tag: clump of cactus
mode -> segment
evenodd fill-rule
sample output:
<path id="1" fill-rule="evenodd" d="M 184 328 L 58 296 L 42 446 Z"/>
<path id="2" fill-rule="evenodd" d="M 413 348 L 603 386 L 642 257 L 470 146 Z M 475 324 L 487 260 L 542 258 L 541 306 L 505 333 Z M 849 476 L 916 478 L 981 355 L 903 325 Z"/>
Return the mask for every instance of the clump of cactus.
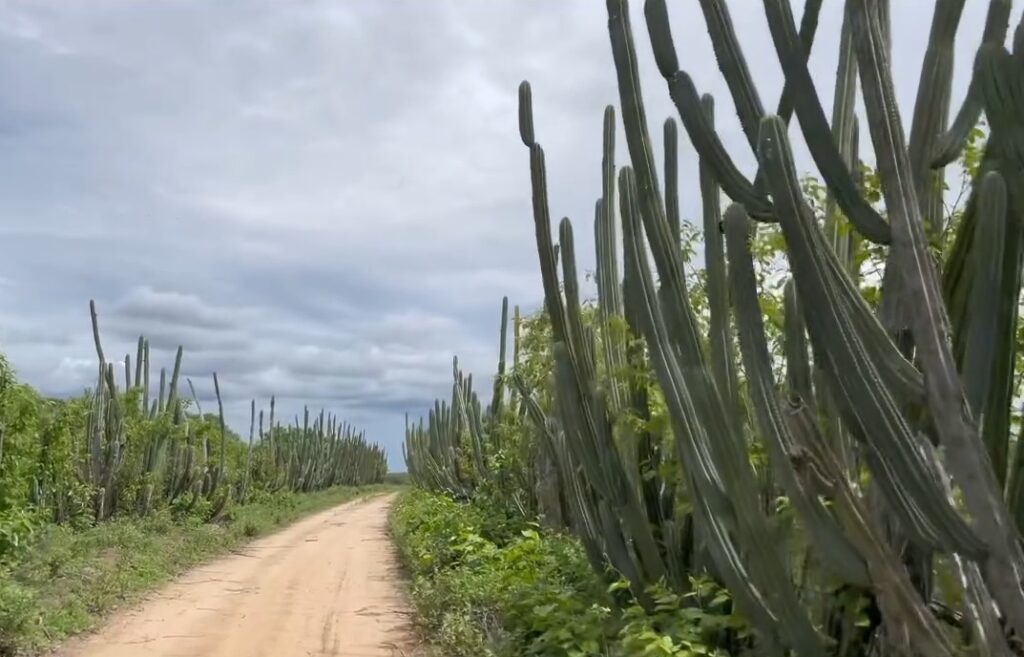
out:
<path id="1" fill-rule="evenodd" d="M 272 399 L 270 417 L 271 429 L 260 439 L 267 447 L 266 456 L 275 488 L 303 492 L 317 490 L 336 485 L 365 485 L 382 481 L 386 472 L 386 454 L 382 448 L 367 441 L 364 433 L 322 411 L 311 422 L 309 409 L 305 407 L 301 425 L 298 420 L 290 427 L 274 426 L 274 403 Z"/>
<path id="2" fill-rule="evenodd" d="M 1024 628 L 1024 558 L 1019 539 L 1024 520 L 1024 452 L 1011 432 L 1024 212 L 1024 24 L 1018 25 L 1008 51 L 1010 2 L 991 0 L 967 97 L 950 123 L 953 47 L 964 1 L 937 0 L 908 135 L 893 97 L 887 1 L 846 0 L 832 115 L 827 117 L 807 68 L 822 2 L 808 0 L 798 25 L 786 0 L 764 0 L 763 7 L 786 82 L 774 114 L 766 113 L 724 0 L 699 0 L 718 62 L 759 169 L 750 177 L 741 172 L 716 131 L 711 96 L 701 96 L 677 56 L 664 0 L 646 0 L 644 18 L 657 65 L 700 162 L 707 316 L 695 311 L 680 238 L 676 123 L 666 121 L 664 177 L 659 177 L 644 105 L 627 0 L 607 0 L 608 24 L 630 165 L 615 169 L 615 110 L 605 109 L 602 191 L 595 210 L 598 319 L 589 320 L 581 303 L 572 224 L 563 218 L 553 241 L 544 159 L 533 122 L 530 84 L 520 86 L 520 137 L 529 150 L 536 238 L 552 340 L 554 405 L 544 405 L 522 380 L 516 388 L 537 440 L 555 465 L 566 520 L 601 573 L 609 567 L 629 580 L 635 599 L 650 607 L 649 587 L 663 583 L 686 592 L 692 575 L 707 574 L 726 586 L 755 633 L 753 641 L 733 636 L 725 642 L 736 651 L 772 655 L 1014 655 Z M 782 378 L 768 339 L 750 240 L 767 225 L 781 231 L 790 278 L 785 287 Z M 944 168 L 957 158 L 982 113 L 990 131 L 962 218 L 948 223 L 943 203 Z M 822 221 L 811 211 L 800 184 L 788 141 L 799 128 L 828 193 Z M 881 204 L 864 193 L 854 107 L 860 86 L 881 191 Z M 868 243 L 885 262 L 877 304 L 869 303 L 858 284 L 857 250 Z M 652 370 L 670 427 L 659 434 L 647 421 L 653 409 L 648 387 L 621 373 L 633 367 Z M 863 604 L 872 611 L 864 623 L 851 620 Z M 793 522 L 765 500 L 783 500 Z M 752 450 L 767 454 L 767 464 L 751 461 Z"/>
<path id="3" fill-rule="evenodd" d="M 283 490 L 306 492 L 338 485 L 362 485 L 382 482 L 387 470 L 384 451 L 351 426 L 323 413 L 310 427 L 308 410 L 303 428 L 275 425 L 273 398 L 271 402 L 269 429 L 264 433 L 260 411 L 259 442 L 255 442 L 256 400 L 252 400 L 249 443 L 234 439 L 227 429 L 219 377 L 213 373 L 214 390 L 218 408 L 216 416 L 204 416 L 192 380 L 187 380 L 196 412 L 189 412 L 190 402 L 179 394 L 184 349 L 178 346 L 169 378 L 166 369 L 160 370 L 156 399 L 150 399 L 150 342 L 140 336 L 133 371 L 131 357 L 125 355 L 123 389 L 119 386 L 114 364 L 107 360 L 102 345 L 95 302 L 90 302 L 93 336 L 99 365 L 96 388 L 90 393 L 90 407 L 86 418 L 85 455 L 79 472 L 83 483 L 94 491 L 92 514 L 100 521 L 119 513 L 147 514 L 160 505 L 173 505 L 190 512 L 202 501 L 210 519 L 218 516 L 232 501 L 244 503 L 255 486 L 272 492 Z M 35 497 L 38 505 L 60 497 L 38 485 Z"/>
<path id="4" fill-rule="evenodd" d="M 462 498 L 469 496 L 474 489 L 492 476 L 491 462 L 495 453 L 501 446 L 496 429 L 507 408 L 505 379 L 509 316 L 509 306 L 507 296 L 502 303 L 498 366 L 491 404 L 484 409 L 473 387 L 472 376 L 463 374 L 456 357 L 453 361 L 453 382 L 450 402 L 437 400 L 426 421 L 422 419 L 416 424 L 410 424 L 407 415 L 403 453 L 410 477 L 420 485 Z M 514 337 L 513 352 L 518 350 L 518 332 Z"/>

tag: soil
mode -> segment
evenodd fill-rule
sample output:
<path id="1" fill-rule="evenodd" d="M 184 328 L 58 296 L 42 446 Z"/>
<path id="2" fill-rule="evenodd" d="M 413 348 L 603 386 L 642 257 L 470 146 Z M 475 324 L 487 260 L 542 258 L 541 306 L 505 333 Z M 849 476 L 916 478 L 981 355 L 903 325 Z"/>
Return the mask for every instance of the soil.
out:
<path id="1" fill-rule="evenodd" d="M 231 555 L 198 567 L 149 597 L 142 605 L 117 615 L 98 632 L 68 645 L 57 653 L 63 657 L 394 657 L 410 653 L 414 640 L 410 614 L 403 597 L 397 560 L 387 529 L 387 515 L 395 496 L 389 495 L 354 501 L 306 518 L 274 534 L 244 546 Z"/>

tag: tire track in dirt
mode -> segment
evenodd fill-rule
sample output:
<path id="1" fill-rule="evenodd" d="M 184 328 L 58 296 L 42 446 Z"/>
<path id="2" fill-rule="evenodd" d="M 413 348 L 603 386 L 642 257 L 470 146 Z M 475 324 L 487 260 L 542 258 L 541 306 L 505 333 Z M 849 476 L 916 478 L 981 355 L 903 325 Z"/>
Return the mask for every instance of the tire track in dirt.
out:
<path id="1" fill-rule="evenodd" d="M 397 657 L 410 652 L 413 642 L 409 613 L 401 594 L 396 556 L 387 531 L 387 517 L 394 494 L 353 502 L 316 514 L 225 557 L 190 571 L 134 609 L 121 613 L 95 634 L 68 644 L 59 654 L 63 657 Z"/>

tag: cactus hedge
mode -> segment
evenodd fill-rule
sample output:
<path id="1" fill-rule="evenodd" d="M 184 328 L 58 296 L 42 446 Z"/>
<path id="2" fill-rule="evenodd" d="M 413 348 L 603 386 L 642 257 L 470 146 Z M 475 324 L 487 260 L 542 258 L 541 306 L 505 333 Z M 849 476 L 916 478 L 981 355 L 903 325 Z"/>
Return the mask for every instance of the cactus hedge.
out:
<path id="1" fill-rule="evenodd" d="M 499 476 L 491 455 L 501 450 L 509 424 L 530 435 L 528 470 L 548 462 L 558 489 L 555 501 L 531 506 L 577 535 L 599 573 L 626 576 L 635 600 L 652 609 L 651 586 L 664 585 L 685 593 L 695 576 L 708 575 L 727 587 L 754 635 L 725 635 L 720 645 L 742 655 L 1020 655 L 1024 621 L 1024 464 L 1011 407 L 1019 396 L 1017 362 L 1024 181 L 1024 23 L 1017 24 L 1009 49 L 1010 1 L 990 0 L 983 34 L 962 36 L 980 41 L 966 98 L 952 114 L 953 49 L 965 1 L 936 0 L 908 132 L 896 104 L 890 59 L 891 33 L 886 0 L 846 0 L 831 116 L 827 115 L 806 63 L 817 36 L 821 0 L 808 0 L 798 24 L 787 0 L 763 0 L 763 9 L 785 81 L 775 113 L 766 111 L 725 0 L 698 1 L 745 138 L 759 165 L 752 177 L 741 172 L 716 129 L 713 98 L 699 93 L 677 54 L 665 0 L 645 0 L 642 17 L 657 66 L 700 164 L 704 266 L 697 286 L 680 243 L 677 118 L 663 123 L 664 161 L 658 170 L 637 67 L 637 43 L 627 0 L 607 0 L 608 28 L 619 92 L 619 111 L 604 109 L 602 188 L 595 209 L 597 308 L 582 301 L 572 222 L 563 217 L 555 235 L 548 200 L 544 153 L 534 124 L 530 83 L 519 87 L 519 132 L 529 156 L 537 250 L 543 284 L 551 379 L 539 385 L 504 367 L 505 307 L 499 382 L 513 381 L 508 401 L 482 408 L 458 369 L 451 404 L 439 402 L 428 420 L 407 430 L 406 459 L 416 482 L 462 495 Z M 786 267 L 782 319 L 766 316 L 752 245 L 765 230 L 779 231 Z M 989 130 L 963 214 L 950 219 L 944 204 L 945 167 L 957 160 L 982 115 Z M 791 152 L 790 137 L 799 130 L 828 194 L 822 209 L 810 207 Z M 879 199 L 868 192 L 858 145 L 862 124 L 871 141 Z M 862 254 L 870 251 L 884 270 L 869 282 L 861 272 Z M 624 128 L 628 164 L 616 167 L 615 126 Z M 871 610 L 863 622 L 853 622 L 859 608 Z M 777 321 L 780 350 L 770 344 Z M 866 113 L 855 115 L 858 90 Z"/>
<path id="2" fill-rule="evenodd" d="M 274 416 L 275 400 L 271 399 L 269 426 L 264 427 L 262 410 L 256 436 L 256 400 L 251 401 L 251 428 L 247 444 L 226 427 L 219 377 L 213 374 L 218 413 L 204 414 L 191 380 L 187 380 L 191 400 L 182 395 L 183 348 L 178 346 L 172 367 L 151 380 L 150 343 L 140 336 L 134 357 L 126 355 L 122 364 L 109 361 L 102 342 L 96 304 L 89 302 L 97 362 L 96 385 L 81 398 L 66 401 L 26 398 L 27 387 L 13 384 L 4 362 L 0 368 L 0 404 L 5 418 L 0 435 L 9 437 L 6 455 L 0 438 L 0 512 L 32 507 L 56 522 L 81 521 L 83 517 L 102 522 L 116 515 L 147 515 L 161 507 L 216 519 L 231 503 L 244 503 L 256 490 L 268 494 L 280 491 L 306 492 L 338 485 L 362 485 L 382 482 L 387 471 L 385 451 L 351 426 L 323 412 L 310 424 L 308 409 L 304 425 L 284 426 Z M 160 381 L 151 400 L 150 386 L 154 379 Z M 18 493 L 22 485 L 29 489 L 27 496 Z"/>

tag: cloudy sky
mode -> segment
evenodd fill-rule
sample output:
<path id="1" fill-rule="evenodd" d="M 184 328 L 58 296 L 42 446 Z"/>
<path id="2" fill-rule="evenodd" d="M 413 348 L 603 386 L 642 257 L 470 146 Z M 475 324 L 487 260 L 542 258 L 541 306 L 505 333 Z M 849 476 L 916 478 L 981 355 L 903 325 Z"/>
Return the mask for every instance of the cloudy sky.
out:
<path id="1" fill-rule="evenodd" d="M 96 299 L 108 358 L 131 351 L 140 332 L 152 340 L 154 364 L 170 365 L 174 347 L 185 345 L 184 370 L 210 404 L 213 371 L 218 371 L 232 426 L 246 432 L 249 399 L 265 405 L 273 393 L 286 413 L 324 407 L 347 418 L 389 449 L 393 468 L 400 469 L 403 414 L 420 415 L 437 395 L 448 395 L 454 353 L 483 382 L 494 372 L 501 296 L 532 312 L 542 300 L 530 215 L 528 155 L 517 134 L 516 87 L 523 78 L 533 83 L 537 136 L 546 148 L 553 215 L 576 217 L 584 268 L 591 269 L 590 216 L 600 188 L 600 135 L 603 106 L 618 102 L 603 3 L 597 0 L 349 0 L 1 0 L 0 22 L 0 346 L 22 378 L 50 395 L 75 395 L 91 384 L 95 366 L 87 306 Z M 714 60 L 696 1 L 674 0 L 670 5 L 681 61 L 701 90 L 715 94 L 723 137 L 746 172 L 754 167 Z M 894 65 L 904 116 L 910 115 L 930 14 L 922 0 L 893 2 Z M 734 21 L 766 106 L 775 106 L 782 80 L 759 2 L 733 0 Z M 827 2 L 811 64 L 826 108 L 831 101 L 842 2 Z M 633 11 L 651 130 L 674 113 L 651 56 L 638 0 Z M 961 26 L 955 94 L 961 97 L 988 3 L 970 0 Z M 689 144 L 682 144 L 683 213 L 697 217 L 696 162 Z"/>

